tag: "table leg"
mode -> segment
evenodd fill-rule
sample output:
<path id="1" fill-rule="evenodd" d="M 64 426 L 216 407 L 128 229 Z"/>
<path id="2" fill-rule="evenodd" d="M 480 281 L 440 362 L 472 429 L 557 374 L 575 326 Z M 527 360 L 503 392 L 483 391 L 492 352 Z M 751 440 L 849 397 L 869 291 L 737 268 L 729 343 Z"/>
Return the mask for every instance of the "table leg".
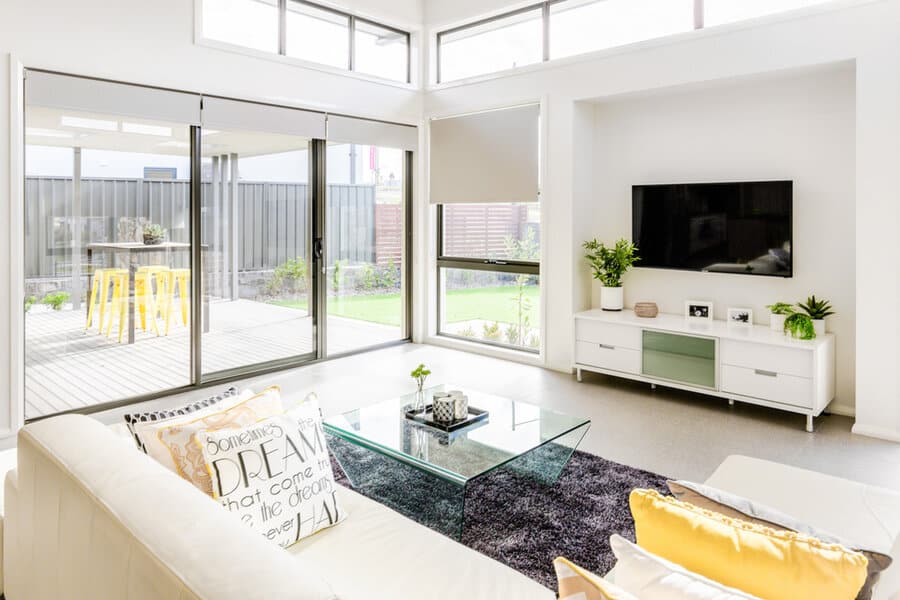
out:
<path id="1" fill-rule="evenodd" d="M 86 251 L 87 269 L 88 277 L 89 275 L 87 290 L 87 301 L 85 304 L 85 311 L 86 317 L 90 313 L 91 303 L 91 297 L 90 295 L 93 283 L 92 254 L 92 248 L 87 247 Z M 100 328 L 102 332 L 102 323 Z"/>
<path id="2" fill-rule="evenodd" d="M 589 429 L 591 423 L 587 423 L 507 463 L 504 468 L 511 470 L 535 480 L 545 485 L 553 485 L 558 479 L 561 473 Z"/>
<path id="3" fill-rule="evenodd" d="M 128 344 L 133 344 L 135 341 L 135 286 L 137 265 L 133 259 L 129 261 L 129 287 L 128 310 Z"/>
<path id="4" fill-rule="evenodd" d="M 461 538 L 464 524 L 466 489 L 465 483 L 458 483 L 446 480 L 402 462 L 380 454 L 333 436 L 328 437 L 329 448 L 352 486 L 357 491 L 428 527 L 457 540 Z"/>

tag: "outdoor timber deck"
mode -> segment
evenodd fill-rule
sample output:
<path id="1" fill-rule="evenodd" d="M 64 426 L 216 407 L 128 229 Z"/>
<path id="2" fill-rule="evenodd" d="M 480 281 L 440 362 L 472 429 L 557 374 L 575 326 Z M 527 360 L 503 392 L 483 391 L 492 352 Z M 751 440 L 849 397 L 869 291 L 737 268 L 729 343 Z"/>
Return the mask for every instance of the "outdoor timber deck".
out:
<path id="1" fill-rule="evenodd" d="M 98 332 L 96 317 L 93 328 L 85 332 L 85 313 L 81 310 L 29 312 L 26 317 L 25 403 L 27 419 L 183 386 L 190 383 L 190 329 L 181 324 L 180 315 L 173 314 L 170 334 L 157 336 L 151 328 L 143 332 L 138 325 L 134 344 L 118 343 L 116 326 L 110 339 Z M 210 373 L 309 353 L 312 349 L 312 320 L 303 311 L 249 300 L 213 302 L 210 306 L 210 331 L 203 334 L 202 359 L 204 373 Z M 400 328 L 337 317 L 328 317 L 329 355 L 400 339 Z"/>

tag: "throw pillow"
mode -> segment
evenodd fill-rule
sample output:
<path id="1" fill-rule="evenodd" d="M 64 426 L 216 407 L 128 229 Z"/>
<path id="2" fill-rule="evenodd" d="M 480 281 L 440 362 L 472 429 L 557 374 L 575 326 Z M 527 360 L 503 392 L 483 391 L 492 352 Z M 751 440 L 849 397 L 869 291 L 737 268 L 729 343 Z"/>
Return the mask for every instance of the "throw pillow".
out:
<path id="1" fill-rule="evenodd" d="M 230 408 L 239 402 L 253 396 L 253 392 L 247 388 L 236 395 L 232 395 L 208 406 L 186 414 L 172 417 L 167 420 L 142 422 L 135 423 L 134 428 L 136 437 L 140 439 L 148 455 L 170 470 L 177 472 L 177 468 L 172 458 L 169 449 L 159 440 L 159 432 L 162 428 L 180 424 Z"/>
<path id="2" fill-rule="evenodd" d="M 629 593 L 642 600 L 759 600 L 754 597 L 739 590 L 725 586 L 652 554 L 618 535 L 613 535 L 610 539 L 610 545 L 617 559 L 615 570 L 615 583 Z"/>
<path id="3" fill-rule="evenodd" d="M 558 600 L 565 600 L 639 600 L 615 585 L 596 575 L 584 570 L 564 558 L 560 557 L 555 559 L 553 563 L 558 582 Z"/>
<path id="4" fill-rule="evenodd" d="M 788 531 L 776 531 L 770 528 L 725 516 L 660 494 L 653 490 L 633 490 L 630 497 L 630 505 L 635 524 L 638 545 L 652 553 L 723 584 L 769 600 L 793 600 L 799 598 L 815 598 L 819 600 L 853 600 L 865 582 L 867 561 L 865 556 L 836 544 L 828 544 L 811 537 Z"/>
<path id="5" fill-rule="evenodd" d="M 138 423 L 158 422 L 178 416 L 189 414 L 215 404 L 227 398 L 238 395 L 238 388 L 231 386 L 221 393 L 204 399 L 198 400 L 174 409 L 125 414 L 124 419 L 126 427 L 133 438 L 139 450 L 146 453 L 147 451 L 142 439 L 137 433 L 135 428 Z"/>
<path id="6" fill-rule="evenodd" d="M 167 450 L 177 473 L 208 495 L 212 495 L 212 484 L 201 449 L 195 442 L 196 435 L 202 431 L 212 431 L 236 429 L 253 424 L 264 418 L 283 413 L 279 386 L 271 386 L 259 394 L 239 397 L 238 401 L 217 405 L 220 410 L 191 416 L 190 420 L 180 420 L 176 424 L 170 421 L 162 423 L 157 431 L 158 439 Z"/>
<path id="7" fill-rule="evenodd" d="M 828 533 L 816 529 L 773 508 L 733 494 L 704 485 L 686 481 L 667 481 L 668 486 L 673 496 L 680 500 L 727 516 L 770 527 L 774 529 L 798 532 L 831 544 L 838 544 L 861 553 L 868 559 L 866 581 L 857 596 L 857 600 L 869 600 L 872 596 L 873 590 L 882 572 L 892 564 L 891 556 L 848 542 Z"/>
<path id="8" fill-rule="evenodd" d="M 204 432 L 197 436 L 196 443 L 201 446 L 212 479 L 213 495 L 225 508 L 239 516 L 243 522 L 268 539 L 286 547 L 342 520 L 345 515 L 338 502 L 335 483 L 323 429 L 318 400 L 314 397 L 283 415 L 267 418 L 253 425 L 239 429 Z"/>

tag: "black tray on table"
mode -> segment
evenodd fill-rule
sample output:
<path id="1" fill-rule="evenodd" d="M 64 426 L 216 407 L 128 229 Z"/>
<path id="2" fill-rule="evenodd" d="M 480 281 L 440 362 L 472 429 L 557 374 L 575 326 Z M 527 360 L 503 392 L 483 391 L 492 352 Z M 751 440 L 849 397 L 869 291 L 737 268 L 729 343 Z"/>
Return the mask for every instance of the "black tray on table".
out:
<path id="1" fill-rule="evenodd" d="M 479 422 L 483 421 L 488 418 L 490 412 L 470 406 L 468 408 L 469 413 L 467 418 L 455 420 L 450 422 L 438 422 L 433 419 L 433 404 L 427 404 L 424 411 L 405 410 L 404 414 L 406 418 L 412 421 L 426 425 L 445 432 L 453 432 Z"/>

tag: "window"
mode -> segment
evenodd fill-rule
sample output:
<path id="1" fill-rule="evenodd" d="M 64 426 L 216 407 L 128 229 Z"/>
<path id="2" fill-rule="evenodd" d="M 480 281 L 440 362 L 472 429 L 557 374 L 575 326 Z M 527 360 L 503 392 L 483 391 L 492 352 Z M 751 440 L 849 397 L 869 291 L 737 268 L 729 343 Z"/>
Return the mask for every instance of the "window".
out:
<path id="1" fill-rule="evenodd" d="M 200 0 L 202 4 L 202 34 L 204 38 L 338 68 L 400 82 L 410 82 L 410 33 L 356 17 L 344 12 L 303 0 Z"/>
<path id="2" fill-rule="evenodd" d="M 350 29 L 350 16 L 291 0 L 287 5 L 286 26 L 286 55 L 340 68 L 349 68 L 349 45 L 347 41 Z"/>
<path id="3" fill-rule="evenodd" d="M 517 10 L 437 33 L 437 82 L 447 82 L 536 63 L 662 37 L 685 31 L 723 24 L 825 3 L 834 0 L 546 0 Z"/>
<path id="4" fill-rule="evenodd" d="M 267 52 L 278 53 L 279 21 L 278 0 L 203 0 L 203 17 L 202 21 L 203 33 L 205 37 Z"/>
<path id="5" fill-rule="evenodd" d="M 750 3 L 746 0 L 704 0 L 703 7 L 703 25 L 707 27 L 760 17 L 769 14 L 777 13 L 824 3 L 830 0 L 754 0 Z"/>
<path id="6" fill-rule="evenodd" d="M 354 67 L 356 71 L 396 81 L 409 81 L 408 64 L 409 43 L 408 34 L 401 31 L 389 28 L 356 18 L 355 22 L 354 45 Z"/>
<path id="7" fill-rule="evenodd" d="M 439 205 L 439 334 L 534 352 L 540 349 L 540 284 L 539 267 L 540 247 L 539 204 L 527 203 L 452 204 Z"/>
<path id="8" fill-rule="evenodd" d="M 449 81 L 541 62 L 543 58 L 542 26 L 542 9 L 538 7 L 514 13 L 484 22 L 448 31 L 438 34 L 439 58 L 439 81 Z"/>
<path id="9" fill-rule="evenodd" d="M 562 2 L 550 5 L 549 37 L 550 59 L 554 59 L 627 44 L 694 29 L 694 0 L 603 0 L 584 4 L 573 2 Z"/>

